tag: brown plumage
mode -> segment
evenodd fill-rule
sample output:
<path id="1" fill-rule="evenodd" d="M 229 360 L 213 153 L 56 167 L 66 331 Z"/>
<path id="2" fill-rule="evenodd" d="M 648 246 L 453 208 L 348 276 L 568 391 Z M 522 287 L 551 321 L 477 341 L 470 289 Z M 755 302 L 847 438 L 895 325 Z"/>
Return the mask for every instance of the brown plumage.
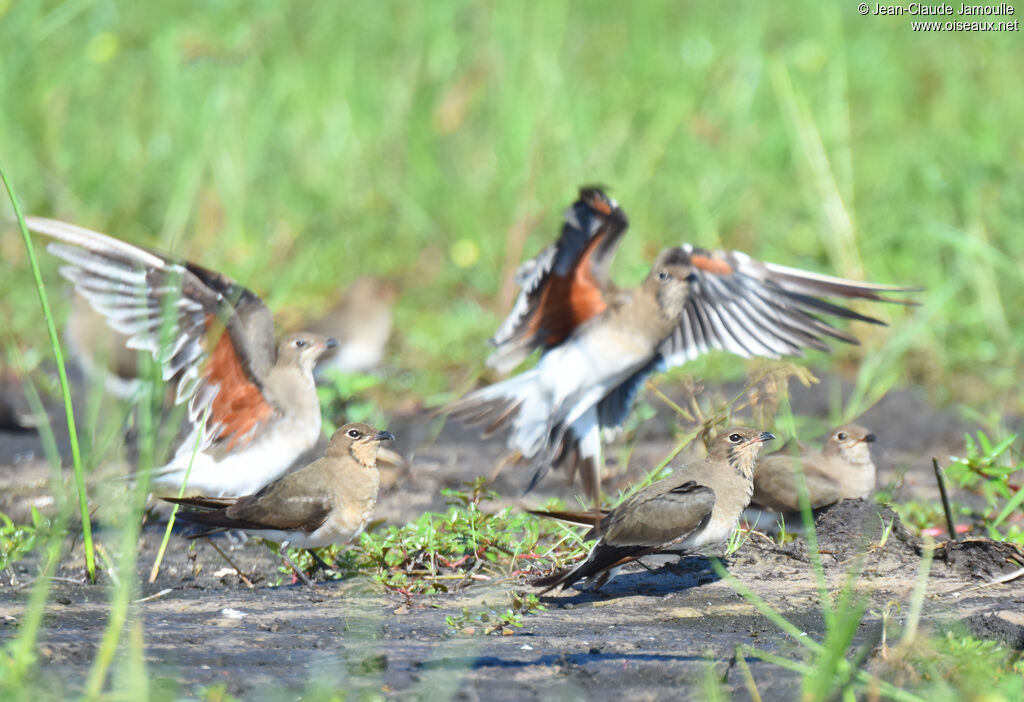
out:
<path id="1" fill-rule="evenodd" d="M 360 534 L 370 519 L 376 506 L 380 480 L 375 458 L 381 442 L 393 440 L 393 435 L 364 423 L 352 423 L 339 428 L 331 438 L 325 456 L 271 483 L 255 494 L 241 497 L 214 497 L 160 498 L 166 501 L 192 508 L 178 513 L 179 519 L 211 528 L 188 538 L 195 538 L 234 528 L 282 544 L 282 551 L 288 546 L 310 549 L 349 542 Z"/>
<path id="2" fill-rule="evenodd" d="M 380 366 L 393 326 L 393 307 L 396 296 L 395 288 L 372 277 L 361 277 L 352 283 L 341 300 L 318 321 L 309 325 L 310 330 L 339 339 L 338 348 L 322 360 L 318 367 L 318 376 L 330 368 L 343 373 L 368 372 Z"/>
<path id="3" fill-rule="evenodd" d="M 284 473 L 299 454 L 313 446 L 319 436 L 321 416 L 312 373 L 319 358 L 338 342 L 312 333 L 291 334 L 275 345 L 273 317 L 258 296 L 226 276 L 193 263 L 158 254 L 99 233 L 54 220 L 31 217 L 26 220 L 31 229 L 56 239 L 48 250 L 68 263 L 60 273 L 74 284 L 76 292 L 121 335 L 127 348 L 150 352 L 175 390 L 176 402 L 187 402 L 191 432 L 179 445 L 170 463 L 154 472 L 155 485 L 179 487 L 188 468 L 198 438 L 200 447 L 189 477 L 189 490 L 215 495 L 251 493 Z M 88 340 L 82 329 L 70 326 L 76 341 Z M 201 420 L 208 414 L 206 425 L 199 437 Z"/>
<path id="4" fill-rule="evenodd" d="M 876 469 L 871 457 L 870 446 L 877 438 L 866 429 L 856 424 L 847 424 L 836 428 L 831 432 L 821 451 L 800 444 L 796 454 L 786 448 L 761 458 L 757 463 L 754 479 L 754 491 L 751 507 L 784 514 L 787 524 L 799 519 L 799 497 L 797 472 L 802 466 L 812 510 L 824 509 L 843 499 L 869 498 L 874 491 L 876 478 Z"/>
<path id="5" fill-rule="evenodd" d="M 485 434 L 507 431 L 507 447 L 532 463 L 534 485 L 550 466 L 565 467 L 571 477 L 580 473 L 585 490 L 596 499 L 600 493 L 601 437 L 620 429 L 644 380 L 653 372 L 683 363 L 715 348 L 746 357 L 803 355 L 806 349 L 829 350 L 826 338 L 857 344 L 856 338 L 819 318 L 822 314 L 882 325 L 881 321 L 821 298 L 832 297 L 912 304 L 886 295 L 915 289 L 860 283 L 757 261 L 738 251 L 708 251 L 688 244 L 661 251 L 641 287 L 618 290 L 607 276 L 611 260 L 629 222 L 618 204 L 598 188 L 582 188 L 577 202 L 567 210 L 560 238 L 520 268 L 515 279 L 522 290 L 511 311 L 490 342 L 496 347 L 487 363 L 501 372 L 509 372 L 538 348 L 543 353 L 535 368 L 471 393 L 449 407 L 454 417 L 485 427 Z"/>
<path id="6" fill-rule="evenodd" d="M 773 434 L 742 428 L 730 428 L 715 439 L 706 459 L 679 468 L 672 475 L 637 492 L 594 523 L 595 518 L 579 513 L 533 513 L 579 523 L 594 524 L 584 539 L 599 538 L 584 563 L 535 580 L 532 584 L 548 591 L 556 587 L 566 588 L 583 579 L 592 580 L 595 589 L 601 587 L 620 566 L 648 555 L 666 552 L 684 554 L 693 553 L 719 545 L 727 540 L 752 495 L 754 466 L 757 454 L 764 442 L 774 439 Z"/>

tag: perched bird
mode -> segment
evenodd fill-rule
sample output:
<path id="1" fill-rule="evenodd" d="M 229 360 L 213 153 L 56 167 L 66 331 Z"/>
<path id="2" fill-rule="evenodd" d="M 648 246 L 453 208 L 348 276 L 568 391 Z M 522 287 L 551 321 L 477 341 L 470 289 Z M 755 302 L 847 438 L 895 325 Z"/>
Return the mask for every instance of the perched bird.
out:
<path id="1" fill-rule="evenodd" d="M 798 522 L 800 509 L 797 470 L 802 466 L 811 508 L 815 510 L 826 508 L 843 499 L 868 498 L 875 491 L 876 469 L 870 453 L 870 444 L 876 441 L 875 435 L 859 425 L 849 424 L 836 428 L 826 440 L 823 450 L 818 451 L 804 445 L 798 445 L 799 452 L 795 454 L 784 448 L 758 460 L 754 478 L 754 492 L 749 513 L 751 524 L 762 520 L 756 509 L 783 514 L 787 524 Z"/>
<path id="2" fill-rule="evenodd" d="M 324 317 L 310 326 L 310 330 L 339 339 L 339 345 L 334 352 L 324 357 L 317 369 L 317 377 L 330 369 L 345 373 L 371 372 L 380 365 L 392 330 L 395 290 L 390 286 L 372 277 L 361 277 L 351 285 L 339 303 L 330 309 Z"/>
<path id="3" fill-rule="evenodd" d="M 752 496 L 755 460 L 762 444 L 775 438 L 771 433 L 732 427 L 716 437 L 705 460 L 680 467 L 671 476 L 640 490 L 602 517 L 585 536 L 584 540 L 600 538 L 584 562 L 578 565 L 535 580 L 532 584 L 548 591 L 556 587 L 566 588 L 585 577 L 592 582 L 595 589 L 600 588 L 620 566 L 648 555 L 663 553 L 690 554 L 722 544 L 728 539 Z M 581 523 L 593 523 L 593 513 L 533 512 L 540 515 Z"/>
<path id="4" fill-rule="evenodd" d="M 54 220 L 29 217 L 29 228 L 56 239 L 47 249 L 68 263 L 60 272 L 116 332 L 128 336 L 127 347 L 149 351 L 162 369 L 163 378 L 173 384 L 177 403 L 188 402 L 189 431 L 169 463 L 153 472 L 155 485 L 178 488 L 185 478 L 197 441 L 199 446 L 186 487 L 191 491 L 215 495 L 250 494 L 284 473 L 299 454 L 313 446 L 320 434 L 320 409 L 312 374 L 318 359 L 338 342 L 312 333 L 287 334 L 275 347 L 273 318 L 260 298 L 226 276 L 191 263 L 151 252 L 102 234 Z"/>
<path id="5" fill-rule="evenodd" d="M 280 552 L 293 570 L 309 584 L 304 575 L 290 561 L 285 553 L 288 546 L 307 549 L 321 567 L 328 567 L 312 550 L 328 545 L 348 543 L 362 532 L 375 510 L 380 480 L 375 458 L 381 443 L 395 439 L 389 431 L 379 431 L 366 423 L 351 423 L 340 428 L 331 436 L 325 456 L 280 478 L 252 495 L 241 497 L 220 497 L 160 498 L 166 501 L 196 509 L 178 512 L 178 519 L 211 528 L 187 538 L 193 539 L 229 529 L 239 530 L 281 544 Z"/>
<path id="6" fill-rule="evenodd" d="M 757 261 L 738 251 L 708 251 L 688 244 L 661 251 L 642 286 L 620 291 L 608 280 L 608 266 L 628 223 L 617 203 L 596 188 L 585 188 L 566 214 L 560 239 L 520 267 L 516 278 L 521 290 L 514 307 L 491 341 L 496 348 L 487 364 L 502 372 L 511 370 L 539 348 L 543 356 L 532 369 L 470 393 L 447 409 L 468 424 L 484 424 L 484 436 L 508 430 L 508 449 L 534 462 L 533 486 L 551 465 L 565 467 L 571 480 L 579 472 L 586 491 L 597 501 L 600 489 L 602 431 L 615 433 L 628 415 L 639 388 L 650 373 L 684 363 L 711 349 L 722 349 L 745 357 L 803 355 L 805 348 L 829 350 L 823 336 L 854 344 L 856 339 L 818 318 L 819 312 L 876 324 L 884 323 L 818 297 L 829 296 L 911 304 L 882 294 L 916 289 L 859 283 Z"/>

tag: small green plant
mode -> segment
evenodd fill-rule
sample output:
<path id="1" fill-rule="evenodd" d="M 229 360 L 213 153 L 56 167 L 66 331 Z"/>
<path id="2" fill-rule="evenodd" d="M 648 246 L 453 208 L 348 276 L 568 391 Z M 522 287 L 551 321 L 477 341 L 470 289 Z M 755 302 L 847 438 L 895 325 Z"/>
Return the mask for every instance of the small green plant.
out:
<path id="1" fill-rule="evenodd" d="M 981 639 L 955 628 L 927 636 L 917 637 L 910 646 L 883 647 L 872 667 L 903 689 L 913 690 L 928 700 L 947 700 L 978 699 L 978 691 L 985 690 L 985 699 L 998 700 L 1011 700 L 1024 699 L 1024 662 L 1019 651 L 1015 651 L 997 641 Z"/>
<path id="2" fill-rule="evenodd" d="M 408 595 L 441 593 L 459 589 L 478 581 L 490 581 L 513 576 L 538 573 L 579 558 L 585 553 L 576 537 L 571 539 L 564 527 L 544 522 L 527 513 L 507 508 L 491 514 L 480 507 L 497 496 L 485 488 L 485 479 L 479 478 L 459 490 L 444 490 L 450 507 L 446 513 L 427 512 L 404 526 L 390 526 L 363 534 L 356 545 L 327 547 L 318 551 L 323 559 L 335 562 L 334 578 L 345 578 L 360 574 L 371 575 L 388 589 Z M 289 554 L 298 567 L 311 568 L 314 560 L 305 552 L 292 549 Z"/>
<path id="3" fill-rule="evenodd" d="M 797 531 L 788 530 L 786 526 L 785 517 L 783 514 L 779 514 L 777 522 L 778 521 L 779 528 L 777 533 L 775 536 L 775 540 L 778 545 L 784 545 L 796 541 L 799 535 Z"/>
<path id="4" fill-rule="evenodd" d="M 1010 477 L 1021 468 L 1013 459 L 1013 454 L 1010 450 L 1018 435 L 1012 435 L 994 444 L 983 431 L 979 431 L 976 439 L 969 434 L 965 434 L 965 457 L 955 459 L 946 469 L 947 475 L 961 487 L 980 491 L 987 499 L 1008 498 L 1019 486 L 1011 486 Z"/>
<path id="5" fill-rule="evenodd" d="M 512 635 L 518 629 L 523 627 L 523 616 L 546 610 L 536 594 L 512 590 L 508 594 L 511 601 L 508 608 L 490 607 L 475 611 L 465 606 L 459 615 L 449 615 L 445 619 L 449 635 L 461 634 L 466 636 L 499 634 L 504 635 Z"/>
<path id="6" fill-rule="evenodd" d="M 936 500 L 924 502 L 915 500 L 895 504 L 891 505 L 899 514 L 902 522 L 909 527 L 919 533 L 931 530 L 941 529 L 942 534 L 946 532 L 945 519 L 941 503 Z M 952 500 L 951 505 L 954 517 L 968 517 L 972 514 L 970 508 Z"/>
<path id="7" fill-rule="evenodd" d="M 985 498 L 986 506 L 981 515 L 981 524 L 990 538 L 1024 543 L 1024 531 L 1019 524 L 1002 525 L 1010 515 L 1021 508 L 1024 498 L 1021 482 L 1024 477 L 1024 464 L 1011 449 L 1018 435 L 1012 435 L 994 444 L 984 432 L 979 431 L 976 440 L 968 434 L 965 438 L 966 449 L 965 456 L 954 461 L 946 468 L 947 476 L 962 488 L 978 492 Z"/>
<path id="8" fill-rule="evenodd" d="M 0 571 L 4 571 L 13 564 L 19 561 L 33 551 L 49 531 L 51 527 L 50 521 L 41 515 L 36 508 L 32 506 L 31 511 L 32 524 L 16 524 L 5 514 L 0 511 Z"/>
<path id="9" fill-rule="evenodd" d="M 749 539 L 753 531 L 750 527 L 738 523 L 731 533 L 726 543 L 726 548 L 725 555 L 730 556 L 740 549 Z"/>
<path id="10" fill-rule="evenodd" d="M 984 432 L 979 431 L 976 438 L 968 434 L 965 438 L 965 453 L 963 457 L 954 457 L 944 470 L 949 482 L 961 489 L 977 493 L 985 499 L 985 505 L 980 511 L 951 500 L 951 510 L 954 517 L 967 518 L 975 523 L 975 527 L 991 538 L 1024 544 L 1024 526 L 1008 521 L 1010 516 L 1020 511 L 1024 502 L 1024 491 L 1021 484 L 1024 479 L 1024 462 L 1011 450 L 1018 436 L 1012 435 L 994 443 Z M 938 502 L 909 501 L 895 506 L 904 522 L 922 532 L 931 529 L 946 531 L 943 510 Z"/>

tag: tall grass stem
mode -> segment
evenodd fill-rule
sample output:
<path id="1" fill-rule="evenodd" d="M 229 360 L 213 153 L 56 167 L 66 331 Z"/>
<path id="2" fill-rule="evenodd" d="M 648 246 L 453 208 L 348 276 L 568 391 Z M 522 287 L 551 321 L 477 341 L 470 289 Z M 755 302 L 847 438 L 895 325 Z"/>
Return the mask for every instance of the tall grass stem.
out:
<path id="1" fill-rule="evenodd" d="M 6 189 L 19 225 L 40 302 L 56 364 L 66 413 L 70 445 L 81 520 L 87 573 L 90 581 L 94 583 L 96 578 L 95 556 L 82 459 L 80 453 L 70 389 L 65 368 L 64 358 L 32 242 L 20 205 L 13 188 L 1 164 L 0 175 Z"/>

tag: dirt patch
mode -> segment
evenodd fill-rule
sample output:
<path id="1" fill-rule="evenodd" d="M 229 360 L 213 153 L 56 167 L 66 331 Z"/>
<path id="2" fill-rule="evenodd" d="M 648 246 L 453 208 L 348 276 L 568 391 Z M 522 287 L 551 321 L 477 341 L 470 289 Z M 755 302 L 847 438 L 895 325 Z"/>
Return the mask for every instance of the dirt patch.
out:
<path id="1" fill-rule="evenodd" d="M 1024 549 L 1011 543 L 1000 542 L 985 538 L 972 538 L 955 541 L 949 541 L 936 548 L 934 556 L 937 561 L 941 561 L 962 573 L 979 579 L 990 580 L 1020 570 L 1024 565 Z"/>
<path id="2" fill-rule="evenodd" d="M 817 518 L 815 523 L 820 551 L 838 560 L 864 550 L 874 544 L 885 543 L 888 547 L 885 551 L 889 556 L 916 560 L 920 550 L 915 539 L 901 522 L 899 517 L 891 508 L 861 499 L 841 501 L 824 512 Z"/>
<path id="3" fill-rule="evenodd" d="M 1014 608 L 976 614 L 970 617 L 966 621 L 970 629 L 978 636 L 998 640 L 1017 650 L 1024 650 L 1024 607 Z"/>

